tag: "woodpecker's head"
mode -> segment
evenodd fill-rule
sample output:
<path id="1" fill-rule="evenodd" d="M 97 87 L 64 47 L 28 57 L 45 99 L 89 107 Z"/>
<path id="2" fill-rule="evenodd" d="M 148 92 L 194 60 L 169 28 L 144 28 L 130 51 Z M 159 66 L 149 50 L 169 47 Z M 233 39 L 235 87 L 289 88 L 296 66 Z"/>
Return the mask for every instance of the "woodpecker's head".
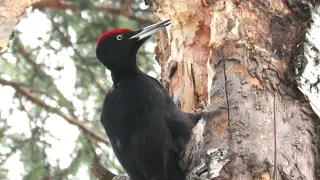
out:
<path id="1" fill-rule="evenodd" d="M 96 52 L 97 59 L 110 70 L 117 69 L 125 69 L 136 66 L 136 55 L 138 50 L 145 41 L 154 34 L 156 33 L 170 24 L 170 19 L 162 22 L 157 23 L 136 31 L 131 31 L 133 30 L 121 28 L 108 31 L 101 35 L 98 39 L 96 45 L 97 45 Z"/>

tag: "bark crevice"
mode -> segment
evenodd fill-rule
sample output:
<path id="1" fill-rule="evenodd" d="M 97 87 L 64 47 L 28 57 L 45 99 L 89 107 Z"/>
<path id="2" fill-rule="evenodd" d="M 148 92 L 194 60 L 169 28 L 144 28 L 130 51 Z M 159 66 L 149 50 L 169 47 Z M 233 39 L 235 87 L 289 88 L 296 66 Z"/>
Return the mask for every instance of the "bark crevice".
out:
<path id="1" fill-rule="evenodd" d="M 277 127 L 276 123 L 277 125 L 276 116 L 276 98 L 274 93 L 273 95 L 273 99 L 274 103 L 273 108 L 273 112 L 274 118 L 273 116 L 274 124 L 274 167 L 273 178 L 276 180 L 277 180 L 277 172 L 276 174 L 277 170 Z"/>
<path id="2" fill-rule="evenodd" d="M 227 73 L 226 64 L 227 58 L 226 60 L 225 55 L 222 47 L 221 49 L 222 53 L 223 69 L 224 81 L 226 82 L 224 83 L 225 89 L 225 93 L 226 101 L 227 113 L 228 123 L 227 127 L 228 125 L 228 130 L 231 131 L 229 130 L 230 124 L 230 120 L 231 122 L 230 115 L 230 108 L 228 94 L 228 81 L 226 71 Z M 230 147 L 231 140 L 232 136 L 231 138 L 232 133 L 230 131 L 229 133 L 228 139 L 229 143 L 229 149 Z"/>

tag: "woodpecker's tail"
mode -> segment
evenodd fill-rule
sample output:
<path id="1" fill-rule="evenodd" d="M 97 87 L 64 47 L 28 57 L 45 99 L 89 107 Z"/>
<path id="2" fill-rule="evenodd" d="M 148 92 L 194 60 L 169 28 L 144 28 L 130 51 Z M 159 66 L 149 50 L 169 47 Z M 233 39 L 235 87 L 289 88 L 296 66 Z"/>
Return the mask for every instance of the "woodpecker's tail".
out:
<path id="1" fill-rule="evenodd" d="M 168 162 L 168 180 L 186 180 L 185 174 L 184 173 L 182 169 L 179 164 L 179 161 L 183 161 L 177 152 L 172 151 L 169 153 Z"/>
<path id="2" fill-rule="evenodd" d="M 222 107 L 214 111 L 205 111 L 194 113 L 185 113 L 193 122 L 194 124 L 198 123 L 198 121 L 202 118 L 209 117 L 213 118 L 212 117 L 220 116 L 222 113 L 222 112 L 226 110 L 227 108 Z"/>

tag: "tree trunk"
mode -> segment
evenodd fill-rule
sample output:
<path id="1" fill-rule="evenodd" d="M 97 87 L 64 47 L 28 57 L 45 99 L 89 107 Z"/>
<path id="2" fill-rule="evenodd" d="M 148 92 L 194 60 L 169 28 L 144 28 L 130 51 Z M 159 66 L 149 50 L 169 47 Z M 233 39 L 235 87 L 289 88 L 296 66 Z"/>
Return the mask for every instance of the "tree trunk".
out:
<path id="1" fill-rule="evenodd" d="M 147 1 L 160 20 L 171 19 L 170 35 L 168 39 L 166 32 L 161 32 L 156 49 L 157 58 L 162 68 L 162 81 L 177 104 L 185 111 L 191 111 L 200 107 L 204 107 L 206 111 L 214 111 L 218 109 L 225 108 L 219 117 L 206 117 L 195 129 L 195 135 L 185 153 L 190 172 L 189 179 L 238 179 L 242 180 L 251 179 L 303 179 L 308 180 L 319 179 L 316 169 L 318 168 L 318 150 L 315 143 L 317 139 L 315 128 L 315 122 L 319 120 L 312 111 L 308 103 L 296 87 L 294 69 L 299 60 L 298 56 L 300 52 L 299 45 L 304 38 L 310 16 L 310 7 L 315 4 L 305 1 L 271 0 L 239 1 L 235 0 L 155 0 Z"/>

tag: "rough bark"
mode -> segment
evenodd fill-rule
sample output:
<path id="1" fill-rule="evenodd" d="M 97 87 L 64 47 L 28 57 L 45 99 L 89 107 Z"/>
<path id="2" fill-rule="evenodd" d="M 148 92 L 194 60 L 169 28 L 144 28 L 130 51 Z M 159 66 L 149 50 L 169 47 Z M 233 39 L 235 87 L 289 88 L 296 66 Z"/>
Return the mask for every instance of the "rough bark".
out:
<path id="1" fill-rule="evenodd" d="M 188 147 L 185 154 L 189 167 L 191 179 L 304 179 L 308 180 L 319 179 L 317 172 L 318 159 L 316 143 L 315 122 L 319 120 L 312 111 L 307 102 L 296 87 L 294 79 L 294 69 L 299 53 L 299 45 L 302 41 L 308 26 L 310 15 L 310 6 L 314 5 L 315 1 L 256 0 L 252 1 L 222 0 L 191 0 L 185 1 L 167 0 L 148 1 L 158 18 L 162 20 L 170 19 L 171 23 L 169 39 L 164 31 L 160 36 L 156 50 L 157 58 L 162 68 L 162 80 L 175 101 L 185 111 L 191 111 L 202 106 L 209 112 L 223 107 L 227 109 L 218 117 L 207 117 L 196 128 L 193 140 Z"/>

